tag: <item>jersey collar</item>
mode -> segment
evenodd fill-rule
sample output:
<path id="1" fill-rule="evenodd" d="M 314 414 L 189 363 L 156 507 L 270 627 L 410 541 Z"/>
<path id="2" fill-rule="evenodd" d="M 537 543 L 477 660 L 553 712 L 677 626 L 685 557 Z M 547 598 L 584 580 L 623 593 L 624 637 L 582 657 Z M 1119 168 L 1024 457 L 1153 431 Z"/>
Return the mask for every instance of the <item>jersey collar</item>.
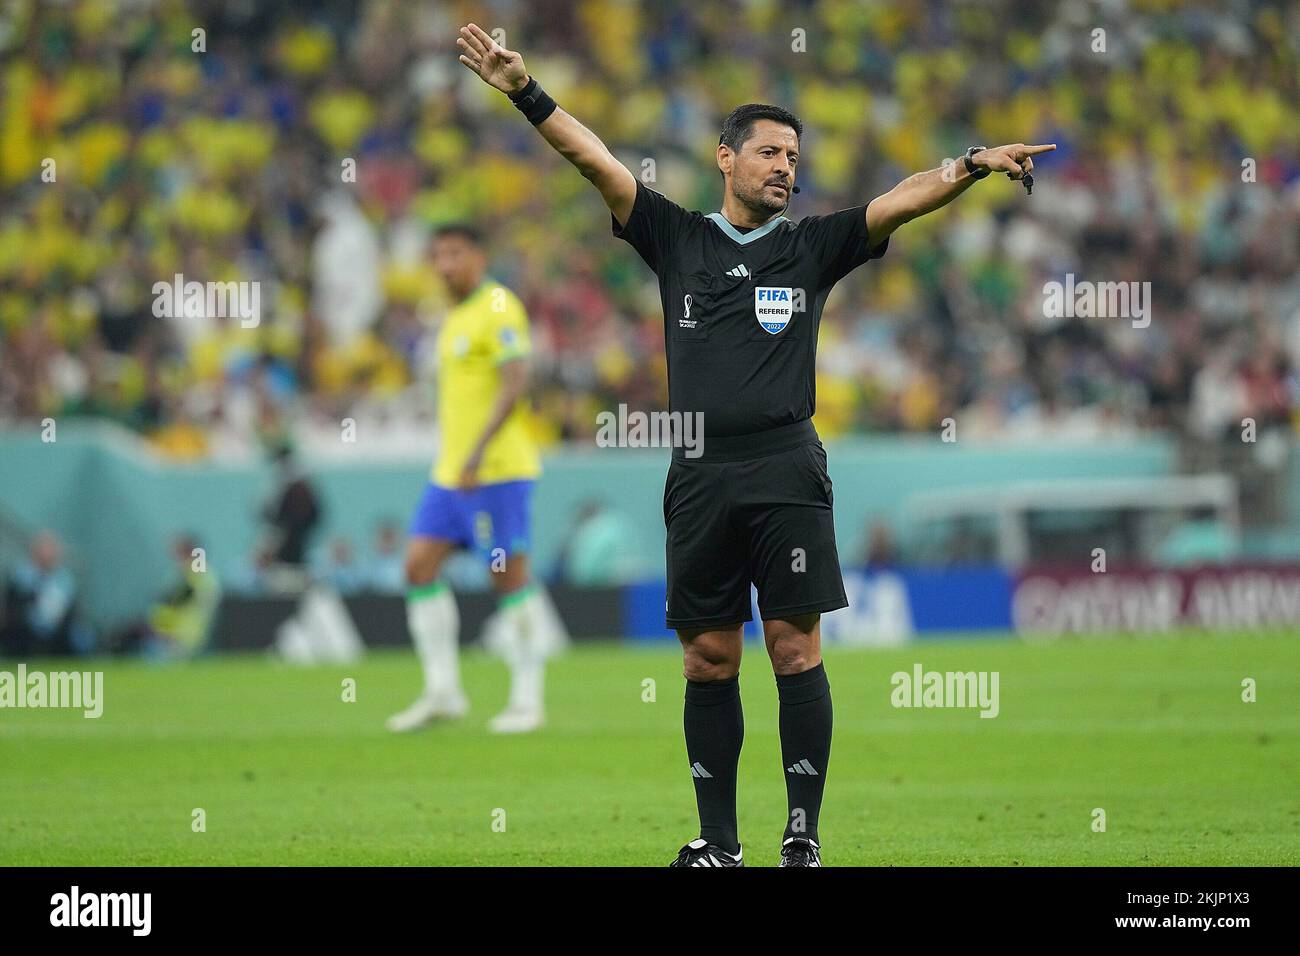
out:
<path id="1" fill-rule="evenodd" d="M 791 221 L 786 217 L 780 216 L 749 232 L 742 234 L 718 211 L 707 215 L 724 233 L 735 242 L 742 245 L 748 244 L 761 238 L 770 233 L 782 223 Z"/>
<path id="2" fill-rule="evenodd" d="M 453 306 L 453 310 L 459 310 L 468 306 L 481 295 L 491 286 L 496 285 L 486 273 L 480 284 L 473 289 L 461 302 L 457 303 Z"/>

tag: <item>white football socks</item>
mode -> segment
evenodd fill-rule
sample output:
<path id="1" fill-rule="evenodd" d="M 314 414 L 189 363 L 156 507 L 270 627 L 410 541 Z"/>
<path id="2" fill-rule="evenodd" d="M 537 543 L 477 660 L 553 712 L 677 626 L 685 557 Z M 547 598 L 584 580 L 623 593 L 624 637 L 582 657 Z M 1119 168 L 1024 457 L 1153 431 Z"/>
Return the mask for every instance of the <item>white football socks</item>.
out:
<path id="1" fill-rule="evenodd" d="M 501 598 L 502 655 L 511 673 L 511 683 L 507 710 L 514 712 L 540 713 L 543 705 L 544 665 L 548 652 L 545 628 L 548 623 L 545 606 L 540 593 L 534 584 Z"/>
<path id="2" fill-rule="evenodd" d="M 428 585 L 410 589 L 407 598 L 407 621 L 424 672 L 426 696 L 439 701 L 455 702 L 463 699 L 459 669 L 458 637 L 460 624 L 458 607 L 451 589 L 444 582 L 434 582 Z"/>

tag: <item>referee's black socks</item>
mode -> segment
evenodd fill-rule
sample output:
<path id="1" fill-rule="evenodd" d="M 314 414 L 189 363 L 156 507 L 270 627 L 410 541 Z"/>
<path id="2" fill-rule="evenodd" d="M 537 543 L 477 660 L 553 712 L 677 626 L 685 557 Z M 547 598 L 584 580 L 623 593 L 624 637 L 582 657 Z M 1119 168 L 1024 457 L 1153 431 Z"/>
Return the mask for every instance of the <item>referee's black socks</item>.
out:
<path id="1" fill-rule="evenodd" d="M 788 799 L 788 817 L 784 838 L 800 837 L 818 841 L 818 819 L 822 800 L 832 734 L 832 703 L 829 685 L 823 664 L 819 663 L 816 667 L 796 675 L 776 675 L 779 702 L 779 728 Z"/>
<path id="2" fill-rule="evenodd" d="M 684 709 L 684 727 L 687 751 L 696 793 L 701 838 L 733 854 L 739 851 L 736 815 L 736 786 L 738 762 L 744 735 L 743 715 L 737 675 L 731 679 L 702 682 L 687 680 Z"/>

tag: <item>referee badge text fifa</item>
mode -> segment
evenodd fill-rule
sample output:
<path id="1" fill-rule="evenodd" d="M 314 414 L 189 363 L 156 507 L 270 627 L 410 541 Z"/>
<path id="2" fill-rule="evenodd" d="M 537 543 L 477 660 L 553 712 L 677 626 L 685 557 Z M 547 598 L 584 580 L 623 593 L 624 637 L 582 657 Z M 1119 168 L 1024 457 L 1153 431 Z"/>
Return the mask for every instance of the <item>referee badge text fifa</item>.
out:
<path id="1" fill-rule="evenodd" d="M 790 322 L 793 314 L 793 300 L 792 289 L 788 287 L 755 287 L 754 307 L 756 318 L 761 327 L 770 334 L 780 333 Z"/>

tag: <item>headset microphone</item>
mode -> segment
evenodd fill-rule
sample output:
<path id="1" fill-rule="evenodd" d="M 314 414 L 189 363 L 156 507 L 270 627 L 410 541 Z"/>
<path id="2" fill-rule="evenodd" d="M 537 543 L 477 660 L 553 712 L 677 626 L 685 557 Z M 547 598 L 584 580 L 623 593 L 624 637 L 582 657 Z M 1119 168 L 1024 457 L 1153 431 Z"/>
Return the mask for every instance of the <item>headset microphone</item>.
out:
<path id="1" fill-rule="evenodd" d="M 800 192 L 800 187 L 796 185 L 791 188 L 787 196 L 786 204 L 784 208 L 788 210 L 789 205 L 793 198 L 793 195 Z"/>

